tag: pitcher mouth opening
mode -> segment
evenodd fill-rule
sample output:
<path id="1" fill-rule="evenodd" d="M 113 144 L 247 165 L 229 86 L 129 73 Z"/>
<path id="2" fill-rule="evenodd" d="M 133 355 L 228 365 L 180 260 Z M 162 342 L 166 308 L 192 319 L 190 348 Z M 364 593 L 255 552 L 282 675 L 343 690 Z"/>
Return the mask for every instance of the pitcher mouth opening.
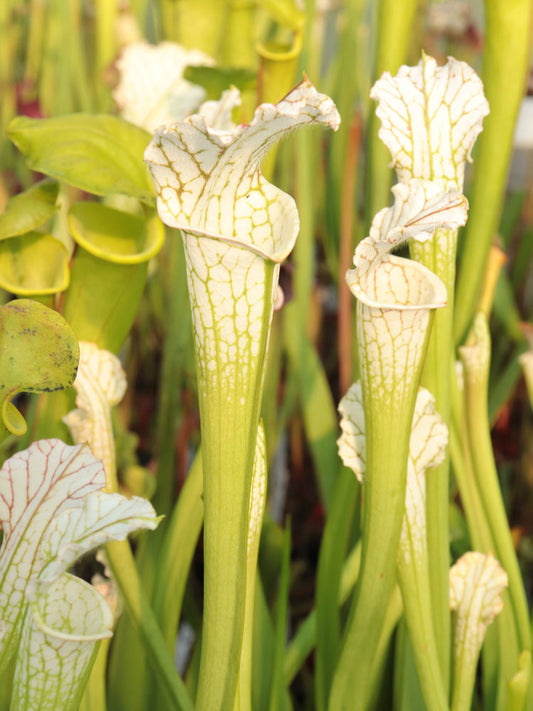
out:
<path id="1" fill-rule="evenodd" d="M 430 270 L 417 262 L 392 255 L 384 255 L 379 258 L 379 263 L 371 267 L 360 277 L 357 269 L 347 271 L 347 282 L 350 289 L 356 298 L 368 307 L 399 310 L 411 310 L 443 308 L 447 302 L 447 291 L 441 280 Z"/>

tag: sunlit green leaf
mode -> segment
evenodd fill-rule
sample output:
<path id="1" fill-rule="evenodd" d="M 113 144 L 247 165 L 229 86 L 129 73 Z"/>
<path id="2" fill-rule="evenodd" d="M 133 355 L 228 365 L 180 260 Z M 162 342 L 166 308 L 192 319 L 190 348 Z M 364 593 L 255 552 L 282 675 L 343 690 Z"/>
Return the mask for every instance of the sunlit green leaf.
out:
<path id="1" fill-rule="evenodd" d="M 69 387 L 75 379 L 79 355 L 78 342 L 70 327 L 58 313 L 37 302 L 29 300 L 17 300 L 0 307 L 0 403 L 2 419 L 0 423 L 0 437 L 4 428 L 14 434 L 21 435 L 26 431 L 26 424 L 22 416 L 10 401 L 15 394 L 22 391 L 29 392 L 49 392 Z"/>
<path id="2" fill-rule="evenodd" d="M 54 215 L 57 208 L 56 202 L 59 186 L 55 180 L 46 179 L 37 183 L 26 191 L 11 198 L 7 204 L 4 212 L 0 217 L 0 240 L 30 232 Z"/>
<path id="3" fill-rule="evenodd" d="M 103 115 L 73 114 L 49 119 L 32 119 L 25 117 L 17 117 L 11 122 L 8 133 L 11 139 L 26 157 L 30 168 L 68 183 L 83 190 L 99 195 L 105 195 L 119 193 L 134 197 L 148 204 L 155 203 L 154 191 L 143 162 L 143 152 L 150 139 L 149 133 L 115 116 Z"/>

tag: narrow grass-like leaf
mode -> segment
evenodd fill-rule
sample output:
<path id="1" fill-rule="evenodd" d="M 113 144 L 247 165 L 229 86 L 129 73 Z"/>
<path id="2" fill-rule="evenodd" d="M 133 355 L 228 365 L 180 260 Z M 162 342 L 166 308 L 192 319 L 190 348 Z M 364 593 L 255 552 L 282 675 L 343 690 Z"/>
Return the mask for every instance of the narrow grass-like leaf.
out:
<path id="1" fill-rule="evenodd" d="M 487 259 L 491 244 L 498 227 L 513 146 L 513 137 L 516 120 L 525 85 L 525 80 L 530 61 L 532 5 L 530 0 L 515 0 L 511 5 L 505 0 L 493 0 L 485 3 L 486 17 L 485 43 L 483 61 L 483 78 L 486 94 L 492 113 L 487 119 L 476 162 L 476 172 L 470 197 L 471 213 L 467 229 L 463 239 L 461 264 L 457 289 L 457 303 L 455 313 L 454 335 L 457 344 L 463 340 L 476 310 Z"/>

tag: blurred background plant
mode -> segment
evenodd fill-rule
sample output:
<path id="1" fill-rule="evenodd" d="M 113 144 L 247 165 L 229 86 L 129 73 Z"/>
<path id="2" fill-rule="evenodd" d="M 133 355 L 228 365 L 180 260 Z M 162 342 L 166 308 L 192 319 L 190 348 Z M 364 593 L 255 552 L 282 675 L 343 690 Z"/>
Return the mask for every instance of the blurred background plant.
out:
<path id="1" fill-rule="evenodd" d="M 482 77 L 491 108 L 464 183 L 471 207 L 467 226 L 460 231 L 454 330 L 461 345 L 478 309 L 491 316 L 492 354 L 489 387 L 489 412 L 498 476 L 528 598 L 533 594 L 533 420 L 521 364 L 528 349 L 527 327 L 533 320 L 533 99 L 531 39 L 533 33 L 531 0 L 419 0 L 218 0 L 4 0 L 0 4 L 0 222 L 0 281 L 2 304 L 19 295 L 38 300 L 62 313 L 78 337 L 121 354 L 130 388 L 114 414 L 118 474 L 122 489 L 150 497 L 158 514 L 168 515 L 157 531 L 136 541 L 137 564 L 159 621 L 172 619 L 165 631 L 167 647 L 173 653 L 179 619 L 182 623 L 178 655 L 190 687 L 195 688 L 199 652 L 182 649 L 201 627 L 201 505 L 198 461 L 186 478 L 200 439 L 194 360 L 182 246 L 176 234 L 166 234 L 154 211 L 154 191 L 141 160 L 155 125 L 136 117 L 150 115 L 146 91 L 153 90 L 154 109 L 176 110 L 177 97 L 192 85 L 194 97 L 179 119 L 234 85 L 241 91 L 241 105 L 232 111 L 236 122 L 248 121 L 257 103 L 279 101 L 305 74 L 338 106 L 343 122 L 335 138 L 317 131 L 300 132 L 271 153 L 263 165 L 264 175 L 295 197 L 302 222 L 297 245 L 280 278 L 286 303 L 274 318 L 262 411 L 269 469 L 269 496 L 259 555 L 262 586 L 257 592 L 253 708 L 290 708 L 288 687 L 294 708 L 317 708 L 313 643 L 293 636 L 318 602 L 332 614 L 318 620 L 318 634 L 341 638 L 336 589 L 345 557 L 357 541 L 359 501 L 356 483 L 337 456 L 338 419 L 335 406 L 357 375 L 354 319 L 355 305 L 344 279 L 357 243 L 366 236 L 373 214 L 391 202 L 389 154 L 377 139 L 378 123 L 368 91 L 384 70 L 395 74 L 401 64 L 417 64 L 422 50 L 444 63 L 447 54 L 471 64 Z M 108 694 L 110 709 L 139 708 L 139 699 L 153 698 L 163 708 L 135 632 L 123 615 L 112 647 Z M 40 436 L 69 436 L 60 419 L 75 402 L 72 389 L 67 395 L 30 396 L 19 403 L 29 424 L 27 435 L 4 440 L 3 457 Z M 473 547 L 452 464 L 449 505 L 452 560 Z M 150 74 L 149 60 L 142 53 L 126 87 L 128 53 L 149 51 L 140 41 L 178 43 Z M 416 681 L 406 671 L 395 708 L 414 709 Z M 375 697 L 378 708 L 391 708 L 386 680 Z M 174 68 L 166 86 L 156 87 L 162 66 Z M 487 692 L 478 699 L 481 709 L 497 708 Z M 327 680 L 329 672 L 323 667 L 326 644 L 315 660 Z M 391 676 L 392 651 L 385 660 L 384 680 Z M 114 123 L 119 114 L 143 127 Z M 288 628 L 291 641 L 286 654 L 282 643 Z M 129 100 L 140 102 L 141 111 L 125 107 Z"/>

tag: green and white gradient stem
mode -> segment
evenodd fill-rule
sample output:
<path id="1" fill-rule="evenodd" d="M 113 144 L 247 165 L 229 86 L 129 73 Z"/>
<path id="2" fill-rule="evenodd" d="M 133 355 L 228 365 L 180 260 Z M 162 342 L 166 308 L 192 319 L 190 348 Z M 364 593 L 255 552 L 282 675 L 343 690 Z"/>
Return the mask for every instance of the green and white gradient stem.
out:
<path id="1" fill-rule="evenodd" d="M 259 423 L 252 478 L 249 512 L 249 525 L 247 543 L 246 589 L 245 598 L 243 639 L 241 651 L 237 691 L 234 706 L 234 711 L 252 711 L 252 666 L 253 644 L 254 604 L 255 599 L 256 577 L 259 573 L 257 563 L 264 510 L 266 502 L 267 480 L 266 445 L 263 423 Z"/>
<path id="2" fill-rule="evenodd" d="M 204 471 L 204 616 L 200 675 L 196 708 L 209 711 L 232 708 L 236 690 L 244 622 L 249 501 L 267 347 L 280 264 L 291 251 L 298 232 L 298 215 L 293 199 L 266 181 L 260 172 L 261 161 L 273 143 L 297 126 L 323 124 L 336 128 L 340 120 L 332 100 L 318 93 L 306 78 L 276 106 L 266 103 L 257 108 L 250 125 L 233 126 L 227 116 L 218 128 L 210 127 L 199 114 L 157 131 L 144 155 L 157 187 L 159 216 L 170 226 L 181 229 L 184 241 L 198 378 Z"/>
<path id="3" fill-rule="evenodd" d="M 404 608 L 404 612 L 423 698 L 428 711 L 446 711 L 448 707 L 448 695 L 439 664 L 439 656 L 432 616 L 432 605 L 430 587 L 430 568 L 427 539 L 426 502 L 426 470 L 440 464 L 446 457 L 448 435 L 446 427 L 435 409 L 435 399 L 425 388 L 420 388 L 416 402 L 411 433 L 408 464 L 405 513 L 400 540 L 397 570 Z"/>
<path id="4" fill-rule="evenodd" d="M 366 435 L 366 470 L 361 571 L 345 634 L 344 644 L 331 693 L 329 709 L 366 709 L 369 691 L 367 683 L 380 633 L 383 614 L 394 584 L 397 555 L 405 504 L 406 478 L 411 422 L 434 309 L 443 307 L 446 302 L 446 291 L 440 280 L 423 265 L 388 254 L 392 249 L 411 235 L 427 240 L 438 226 L 461 224 L 465 218 L 464 199 L 453 190 L 446 193 L 427 181 L 412 181 L 408 184 L 394 187 L 395 205 L 382 211 L 374 218 L 370 236 L 359 244 L 354 257 L 355 270 L 347 272 L 348 285 L 357 298 L 357 329 Z"/>
<path id="5" fill-rule="evenodd" d="M 474 142 L 481 129 L 481 121 L 489 111 L 480 80 L 468 65 L 450 58 L 445 67 L 438 67 L 434 58 L 424 55 L 416 67 L 401 67 L 395 78 L 386 72 L 372 89 L 371 96 L 380 102 L 376 113 L 382 124 L 379 136 L 391 152 L 393 165 L 401 182 L 407 182 L 414 178 L 436 181 L 444 190 L 451 186 L 462 192 L 465 166 Z M 450 421 L 450 363 L 453 352 L 453 323 L 457 229 L 441 229 L 436 231 L 434 239 L 423 243 L 413 239 L 409 247 L 413 258 L 434 272 L 446 287 L 448 298 L 446 307 L 436 314 L 421 383 L 436 397 L 437 409 L 448 428 Z M 448 531 L 449 459 L 448 455 L 428 480 L 426 505 L 428 545 L 432 561 L 430 573 L 433 608 L 433 623 L 436 631 L 441 667 L 447 688 L 449 675 L 449 645 L 450 633 L 448 590 L 449 535 Z"/>
<path id="6" fill-rule="evenodd" d="M 426 707 L 430 711 L 444 711 L 448 708 L 447 697 L 439 667 L 439 660 L 432 620 L 429 581 L 429 565 L 426 536 L 425 489 L 426 470 L 439 464 L 445 455 L 448 438 L 446 428 L 435 410 L 433 396 L 421 387 L 417 396 L 410 437 L 407 475 L 405 509 L 400 540 L 397 564 L 397 573 L 403 600 L 404 612 L 415 658 L 418 676 Z M 364 483 L 366 450 L 365 418 L 362 400 L 361 383 L 357 382 L 352 385 L 340 404 L 342 436 L 338 441 L 339 453 L 345 464 L 353 470 L 360 482 Z"/>
<path id="7" fill-rule="evenodd" d="M 454 621 L 453 689 L 451 711 L 470 711 L 472 700 L 478 659 L 487 627 L 503 608 L 502 593 L 507 586 L 507 575 L 497 561 L 490 553 L 486 555 L 478 552 L 469 552 L 462 556 L 450 570 L 450 609 L 455 610 Z"/>
<path id="8" fill-rule="evenodd" d="M 503 502 L 493 453 L 487 409 L 490 359 L 490 336 L 486 317 L 480 312 L 476 317 L 466 344 L 458 349 L 464 372 L 464 412 L 473 470 L 480 498 L 495 548 L 494 552 L 509 577 L 509 590 L 517 636 L 521 650 L 531 650 L 531 634 L 527 602 L 519 566 L 510 532 Z"/>

